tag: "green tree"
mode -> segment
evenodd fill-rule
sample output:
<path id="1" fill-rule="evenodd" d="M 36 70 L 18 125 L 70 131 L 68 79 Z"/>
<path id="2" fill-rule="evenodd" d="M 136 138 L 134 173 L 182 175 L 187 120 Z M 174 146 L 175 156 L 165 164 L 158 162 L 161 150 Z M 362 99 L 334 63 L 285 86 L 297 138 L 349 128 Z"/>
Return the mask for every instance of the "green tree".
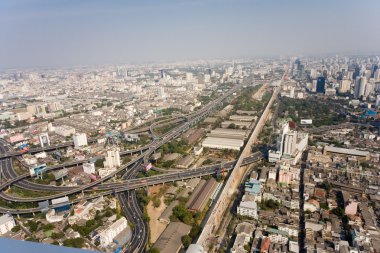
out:
<path id="1" fill-rule="evenodd" d="M 185 248 L 188 248 L 192 241 L 191 237 L 189 235 L 186 235 L 182 236 L 181 240 L 183 245 L 184 245 Z"/>
<path id="2" fill-rule="evenodd" d="M 67 247 L 82 248 L 84 244 L 84 239 L 80 237 L 79 238 L 67 239 L 64 241 L 63 240 L 63 245 Z"/>
<path id="3" fill-rule="evenodd" d="M 38 228 L 38 223 L 32 220 L 31 220 L 29 221 L 28 221 L 26 225 L 29 227 L 30 232 L 36 232 Z"/>
<path id="4" fill-rule="evenodd" d="M 18 226 L 15 226 L 10 230 L 15 233 L 19 231 L 20 230 L 20 226 L 16 225 Z"/>
<path id="5" fill-rule="evenodd" d="M 153 198 L 152 202 L 153 200 L 153 205 L 156 209 L 157 208 L 161 205 L 161 200 L 159 198 L 155 197 L 156 198 Z"/>
<path id="6" fill-rule="evenodd" d="M 95 166 L 98 167 L 103 167 L 103 162 L 106 160 L 103 158 L 101 159 L 97 159 L 95 163 Z"/>
<path id="7" fill-rule="evenodd" d="M 345 214 L 345 210 L 343 208 L 339 207 L 335 208 L 332 210 L 332 213 L 336 215 L 341 218 L 343 218 Z"/>
<path id="8" fill-rule="evenodd" d="M 160 253 L 159 249 L 155 247 L 150 248 L 147 252 L 148 253 Z"/>
<path id="9" fill-rule="evenodd" d="M 177 206 L 173 208 L 173 214 L 172 214 L 174 218 L 179 220 L 185 223 L 186 224 L 191 224 L 192 222 L 192 216 L 190 212 L 189 212 L 185 206 L 185 204 L 181 203 L 177 205 Z"/>
<path id="10" fill-rule="evenodd" d="M 237 125 L 236 127 L 236 124 L 232 123 L 228 125 L 228 128 L 231 129 L 236 129 Z"/>
<path id="11" fill-rule="evenodd" d="M 201 229 L 200 225 L 196 224 L 191 228 L 189 235 L 192 239 L 195 239 L 198 235 L 200 233 Z"/>

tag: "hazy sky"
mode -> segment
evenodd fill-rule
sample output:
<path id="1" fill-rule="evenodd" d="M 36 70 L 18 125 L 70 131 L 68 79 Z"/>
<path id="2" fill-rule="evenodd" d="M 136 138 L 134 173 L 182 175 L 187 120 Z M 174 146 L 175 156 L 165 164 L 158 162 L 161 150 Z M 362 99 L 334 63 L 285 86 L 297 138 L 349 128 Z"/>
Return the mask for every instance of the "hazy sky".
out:
<path id="1" fill-rule="evenodd" d="M 25 67 L 43 67 L 131 63 L 180 60 L 259 56 L 264 55 L 293 55 L 331 53 L 368 53 L 380 51 L 380 33 L 379 28 L 380 0 L 198 0 L 137 0 L 133 1 L 119 0 L 3 0 L 0 3 L 0 68 Z"/>

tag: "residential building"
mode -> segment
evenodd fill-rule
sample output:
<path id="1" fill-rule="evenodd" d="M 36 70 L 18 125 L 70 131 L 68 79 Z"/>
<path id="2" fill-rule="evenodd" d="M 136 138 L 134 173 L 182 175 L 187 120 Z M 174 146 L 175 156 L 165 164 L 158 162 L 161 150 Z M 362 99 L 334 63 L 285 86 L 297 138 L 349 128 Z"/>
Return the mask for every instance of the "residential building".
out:
<path id="1" fill-rule="evenodd" d="M 99 238 L 101 246 L 104 247 L 105 247 L 111 243 L 112 243 L 114 238 L 128 226 L 127 221 L 125 217 L 122 217 L 114 222 L 113 224 L 104 230 L 99 234 Z"/>
<path id="2" fill-rule="evenodd" d="M 81 147 L 86 146 L 88 145 L 87 141 L 87 137 L 85 133 L 75 133 L 73 136 L 74 147 L 77 149 Z"/>

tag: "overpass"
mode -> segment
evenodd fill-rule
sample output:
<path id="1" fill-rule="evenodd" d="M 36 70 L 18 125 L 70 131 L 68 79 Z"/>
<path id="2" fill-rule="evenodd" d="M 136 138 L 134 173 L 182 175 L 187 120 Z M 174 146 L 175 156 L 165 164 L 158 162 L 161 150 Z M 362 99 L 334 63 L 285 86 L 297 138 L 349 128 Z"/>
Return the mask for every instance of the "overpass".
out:
<path id="1" fill-rule="evenodd" d="M 200 121 L 203 117 L 207 116 L 219 103 L 238 89 L 240 87 L 235 87 L 221 97 L 214 101 L 209 103 L 207 106 L 197 111 L 189 116 L 186 123 L 172 130 L 164 135 L 162 139 L 158 141 L 156 140 L 151 143 L 146 151 L 114 172 L 111 173 L 105 177 L 100 179 L 96 181 L 83 186 L 78 187 L 64 192 L 52 195 L 44 199 L 49 199 L 62 197 L 70 195 L 77 193 L 83 192 L 88 189 L 92 188 L 101 183 L 110 179 L 119 173 L 134 165 L 137 162 L 142 161 L 148 161 L 150 155 L 164 144 L 176 138 L 183 133 L 189 129 L 189 127 L 195 124 Z M 4 184 L 0 185 L 0 190 L 2 190 L 16 182 L 20 180 L 29 177 L 25 174 L 14 178 L 13 178 Z M 29 202 L 41 201 L 35 199 Z"/>
<path id="2" fill-rule="evenodd" d="M 111 184 L 105 188 L 98 187 L 103 191 L 98 193 L 95 192 L 87 196 L 84 196 L 71 201 L 71 205 L 82 200 L 88 200 L 97 198 L 103 196 L 136 189 L 143 188 L 150 186 L 189 179 L 196 177 L 200 177 L 215 174 L 218 168 L 220 168 L 221 164 L 217 164 L 199 168 L 186 170 L 185 171 L 166 173 L 168 174 L 157 175 L 145 178 L 139 178 L 129 179 L 122 182 Z M 42 197 L 30 198 L 20 198 L 11 196 L 2 192 L 0 195 L 4 200 L 21 203 L 27 203 L 38 202 L 57 198 L 56 194 Z M 39 212 L 39 208 L 19 209 L 13 209 L 2 207 L 0 207 L 0 213 L 4 213 L 19 214 Z M 258 161 L 262 159 L 263 157 L 262 153 L 257 152 L 242 161 L 241 166 L 245 166 Z M 224 164 L 225 171 L 231 171 L 235 166 L 236 161 L 232 161 Z M 54 204 L 49 207 L 53 208 Z"/>

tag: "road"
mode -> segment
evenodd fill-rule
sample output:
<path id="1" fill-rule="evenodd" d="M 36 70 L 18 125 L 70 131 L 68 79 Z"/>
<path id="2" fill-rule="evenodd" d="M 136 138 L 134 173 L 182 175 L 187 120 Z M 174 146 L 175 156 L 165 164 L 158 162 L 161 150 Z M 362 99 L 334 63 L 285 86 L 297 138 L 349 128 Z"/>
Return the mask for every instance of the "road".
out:
<path id="1" fill-rule="evenodd" d="M 146 221 L 142 218 L 143 214 L 137 199 L 136 194 L 134 190 L 123 192 L 118 193 L 117 196 L 121 207 L 129 222 L 133 224 L 132 232 L 132 236 L 131 240 L 123 250 L 123 252 L 144 252 L 148 241 L 149 235 L 148 225 Z M 135 177 L 138 170 L 138 168 L 141 164 L 136 162 L 135 168 L 127 172 L 123 175 L 123 179 L 127 180 Z"/>
<path id="2" fill-rule="evenodd" d="M 299 234 L 298 238 L 299 250 L 300 253 L 304 253 L 306 252 L 305 243 L 306 230 L 305 229 L 305 223 L 304 202 L 304 172 L 307 166 L 306 164 L 307 160 L 307 151 L 305 151 L 302 155 L 302 161 L 300 167 L 300 173 L 299 194 Z"/>
<path id="3" fill-rule="evenodd" d="M 125 180 L 121 182 L 116 182 L 111 184 L 103 185 L 99 185 L 96 190 L 104 190 L 103 192 L 91 194 L 90 198 L 100 197 L 99 196 L 112 194 L 114 192 L 121 192 L 123 191 L 137 189 L 164 183 L 171 182 L 209 175 L 215 174 L 217 170 L 221 165 L 219 164 L 207 166 L 176 172 L 172 172 L 164 174 L 157 175 L 145 178 L 134 178 Z M 23 203 L 30 203 L 43 201 L 47 200 L 51 200 L 62 196 L 68 196 L 67 192 L 40 197 L 26 198 L 28 197 L 18 197 L 11 195 L 2 192 L 0 195 L 2 198 L 8 201 Z M 258 152 L 245 159 L 241 165 L 244 166 L 262 159 L 263 155 L 259 152 Z M 235 165 L 236 161 L 232 161 L 223 164 L 225 171 L 229 171 L 233 169 Z M 4 184 L 0 189 L 5 189 Z"/>
<path id="4" fill-rule="evenodd" d="M 137 172 L 141 162 L 148 163 L 151 155 L 159 148 L 166 143 L 176 138 L 207 116 L 220 105 L 225 98 L 231 95 L 241 87 L 237 85 L 222 96 L 201 109 L 185 117 L 186 122 L 170 131 L 160 138 L 153 130 L 153 123 L 149 128 L 155 138 L 153 142 L 148 146 L 146 150 L 142 150 L 140 155 L 115 172 L 101 179 L 81 187 L 66 190 L 63 192 L 43 197 L 27 198 L 20 198 L 8 195 L 4 192 L 0 193 L 2 198 L 9 201 L 20 202 L 37 202 L 70 195 L 80 193 L 95 187 L 111 189 L 102 191 L 101 193 L 89 194 L 84 195 L 79 199 L 71 201 L 72 204 L 84 199 L 91 199 L 106 195 L 117 193 L 122 207 L 128 218 L 137 226 L 133 231 L 133 237 L 131 242 L 123 252 L 144 252 L 148 239 L 148 225 L 142 218 L 143 212 L 139 206 L 134 189 L 141 188 L 152 185 L 195 177 L 198 177 L 215 173 L 215 167 L 203 168 L 196 170 L 184 171 L 176 173 L 168 173 L 162 176 L 152 177 L 145 179 L 133 179 Z M 24 180 L 29 175 L 18 175 L 14 172 L 12 164 L 8 163 L 11 159 L 5 161 L 8 164 L 2 164 L 2 170 L 6 175 L 7 182 L 0 186 L 0 191 L 14 184 L 33 190 L 50 190 L 50 186 L 39 186 L 31 182 Z M 115 183 L 105 186 L 101 184 L 122 171 L 128 171 L 125 175 L 126 180 L 121 183 Z M 39 212 L 39 208 L 19 209 L 13 209 L 1 207 L 0 212 L 16 214 Z M 47 147 L 44 149 L 35 149 L 30 151 L 35 153 L 64 147 L 64 145 L 73 145 L 69 142 L 55 146 Z M 13 156 L 19 156 L 19 153 L 14 153 L 8 152 L 0 157 L 6 160 L 10 154 Z M 257 159 L 262 159 L 260 154 Z M 55 190 L 61 189 L 54 187 Z M 3 153 L 7 151 L 3 149 Z"/>
<path id="5" fill-rule="evenodd" d="M 201 233 L 197 241 L 197 244 L 202 245 L 206 250 L 208 247 L 208 240 L 212 237 L 212 233 L 217 230 L 220 225 L 223 215 L 228 207 L 233 195 L 237 189 L 239 185 L 243 172 L 239 171 L 243 162 L 244 158 L 251 153 L 251 147 L 255 142 L 265 123 L 271 107 L 274 102 L 277 98 L 281 88 L 281 85 L 286 75 L 286 70 L 280 81 L 280 85 L 276 87 L 272 95 L 261 116 L 256 125 L 251 133 L 249 138 L 232 170 L 232 171 L 214 207 L 210 210 L 211 214 L 208 218 L 208 220 L 203 228 Z"/>

